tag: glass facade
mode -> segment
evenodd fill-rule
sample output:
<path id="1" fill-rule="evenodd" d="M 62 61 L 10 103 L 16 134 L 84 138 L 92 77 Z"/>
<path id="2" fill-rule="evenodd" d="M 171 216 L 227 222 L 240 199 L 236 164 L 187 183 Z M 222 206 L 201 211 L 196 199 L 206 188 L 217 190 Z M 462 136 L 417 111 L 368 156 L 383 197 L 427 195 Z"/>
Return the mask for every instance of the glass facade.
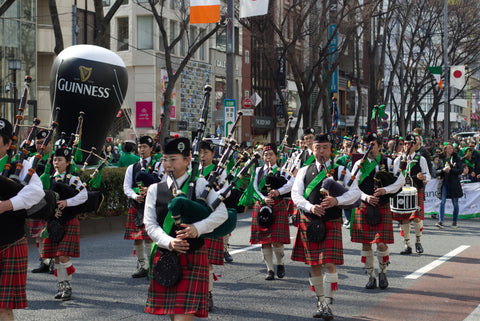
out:
<path id="1" fill-rule="evenodd" d="M 24 90 L 24 79 L 26 75 L 32 76 L 28 99 L 28 104 L 25 109 L 24 115 L 25 119 L 24 122 L 28 124 L 35 117 L 37 112 L 36 107 L 37 62 L 36 45 L 36 20 L 37 10 L 36 5 L 37 1 L 31 0 L 17 0 L 10 7 L 0 18 L 0 57 L 1 61 L 0 68 L 1 75 L 0 84 L 0 116 L 14 122 L 14 116 L 17 112 L 20 98 Z"/>

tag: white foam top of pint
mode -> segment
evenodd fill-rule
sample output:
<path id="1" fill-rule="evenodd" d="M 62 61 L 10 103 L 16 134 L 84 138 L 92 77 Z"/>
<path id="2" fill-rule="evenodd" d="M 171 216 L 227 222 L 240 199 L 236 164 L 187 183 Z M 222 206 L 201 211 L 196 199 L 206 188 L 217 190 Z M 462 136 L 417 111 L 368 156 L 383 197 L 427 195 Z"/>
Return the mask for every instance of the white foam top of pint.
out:
<path id="1" fill-rule="evenodd" d="M 67 59 L 73 57 L 83 59 L 115 65 L 120 66 L 126 68 L 125 64 L 121 58 L 117 54 L 112 51 L 105 48 L 93 45 L 87 45 L 83 44 L 67 47 L 57 56 L 62 59 Z"/>

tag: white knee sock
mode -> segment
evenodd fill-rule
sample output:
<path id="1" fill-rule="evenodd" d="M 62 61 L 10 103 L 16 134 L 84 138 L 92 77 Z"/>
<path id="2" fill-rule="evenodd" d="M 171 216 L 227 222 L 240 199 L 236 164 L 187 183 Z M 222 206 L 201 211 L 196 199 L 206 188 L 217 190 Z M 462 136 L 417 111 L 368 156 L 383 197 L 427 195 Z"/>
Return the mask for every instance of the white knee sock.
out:
<path id="1" fill-rule="evenodd" d="M 362 250 L 361 253 L 362 257 L 362 261 L 365 265 L 365 269 L 366 269 L 368 275 L 372 277 L 375 277 L 374 268 L 374 255 L 373 250 L 366 251 Z"/>
<path id="2" fill-rule="evenodd" d="M 139 264 L 141 268 L 146 268 L 145 255 L 145 251 L 144 253 L 145 247 L 142 241 L 142 243 L 137 245 L 134 244 L 134 248 L 137 259 Z"/>
<path id="3" fill-rule="evenodd" d="M 269 244 L 267 248 L 262 247 L 262 253 L 265 264 L 266 262 L 267 270 L 270 271 L 274 271 L 273 256 L 273 250 L 271 246 Z"/>
<path id="4" fill-rule="evenodd" d="M 309 279 L 309 280 L 311 287 L 312 292 L 314 292 L 320 304 L 325 299 L 324 290 L 324 283 L 323 276 L 316 276 L 312 277 L 312 275 Z"/>
<path id="5" fill-rule="evenodd" d="M 60 263 L 60 269 L 64 270 L 65 272 L 65 279 L 66 281 L 70 281 L 72 280 L 72 276 L 75 271 L 75 269 L 72 264 L 71 260 L 67 261 L 69 262 L 64 263 Z"/>
<path id="6" fill-rule="evenodd" d="M 224 252 L 227 252 L 228 250 L 228 248 L 230 236 L 229 234 L 228 234 L 224 236 L 223 239 L 224 248 Z"/>
<path id="7" fill-rule="evenodd" d="M 416 238 L 416 243 L 420 243 L 421 238 L 423 229 L 423 220 L 419 221 L 421 222 L 414 222 L 414 227 Z"/>
<path id="8" fill-rule="evenodd" d="M 386 270 L 389 263 L 389 251 L 387 247 L 387 250 L 383 251 L 379 251 L 377 248 L 377 257 L 379 264 L 379 273 L 386 273 Z"/>
<path id="9" fill-rule="evenodd" d="M 279 265 L 283 265 L 284 249 L 284 245 L 283 245 L 279 247 L 273 247 L 273 250 L 275 254 L 275 256 L 277 260 L 277 264 Z"/>
<path id="10" fill-rule="evenodd" d="M 405 243 L 407 247 L 411 247 L 410 238 L 410 223 L 408 222 L 409 223 L 401 224 L 401 230 L 403 231 Z"/>
<path id="11" fill-rule="evenodd" d="M 325 299 L 328 304 L 332 304 L 335 291 L 339 290 L 338 289 L 338 272 L 334 272 L 336 273 L 325 273 L 324 275 Z"/>

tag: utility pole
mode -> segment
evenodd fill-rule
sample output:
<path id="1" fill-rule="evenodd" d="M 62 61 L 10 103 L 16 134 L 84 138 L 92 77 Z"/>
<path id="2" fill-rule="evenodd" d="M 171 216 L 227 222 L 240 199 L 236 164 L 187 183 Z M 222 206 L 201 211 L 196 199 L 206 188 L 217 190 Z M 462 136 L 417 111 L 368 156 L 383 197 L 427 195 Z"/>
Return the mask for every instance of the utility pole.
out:
<path id="1" fill-rule="evenodd" d="M 234 47 L 235 49 L 234 42 L 234 0 L 227 0 L 227 36 L 226 59 L 226 99 L 234 99 Z"/>
<path id="2" fill-rule="evenodd" d="M 444 63 L 445 80 L 444 99 L 444 136 L 443 134 L 444 141 L 448 141 L 449 136 L 450 132 L 450 119 L 449 86 L 449 78 L 450 74 L 448 64 L 448 34 L 447 36 L 448 28 L 448 1 L 444 0 L 444 37 L 443 41 Z"/>

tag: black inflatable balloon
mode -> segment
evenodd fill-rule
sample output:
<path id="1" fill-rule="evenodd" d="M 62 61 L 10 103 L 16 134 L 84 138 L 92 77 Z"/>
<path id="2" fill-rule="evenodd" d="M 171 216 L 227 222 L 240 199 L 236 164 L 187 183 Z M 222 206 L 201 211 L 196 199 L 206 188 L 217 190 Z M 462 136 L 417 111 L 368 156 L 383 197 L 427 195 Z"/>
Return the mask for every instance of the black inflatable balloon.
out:
<path id="1" fill-rule="evenodd" d="M 122 59 L 115 53 L 105 48 L 91 45 L 76 45 L 64 49 L 55 59 L 50 76 L 50 93 L 53 109 L 60 107 L 58 132 L 65 132 L 69 138 L 71 133 L 75 133 L 78 121 L 78 116 L 81 111 L 85 113 L 84 118 L 81 145 L 82 150 L 90 150 L 93 145 L 98 151 L 102 150 L 108 132 L 122 104 L 126 94 L 128 83 L 127 69 Z"/>

